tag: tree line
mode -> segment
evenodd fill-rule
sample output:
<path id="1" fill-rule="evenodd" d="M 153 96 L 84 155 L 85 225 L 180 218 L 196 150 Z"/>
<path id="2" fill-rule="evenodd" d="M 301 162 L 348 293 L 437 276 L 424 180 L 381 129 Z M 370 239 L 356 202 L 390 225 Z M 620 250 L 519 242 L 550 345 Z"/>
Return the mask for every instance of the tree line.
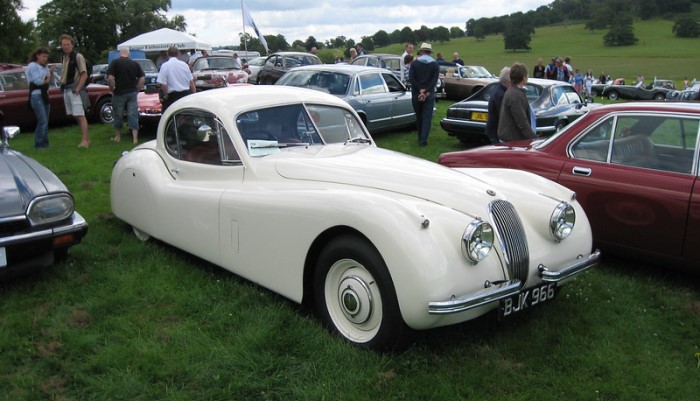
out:
<path id="1" fill-rule="evenodd" d="M 27 61 L 27 55 L 39 45 L 57 50 L 57 41 L 60 34 L 67 33 L 76 38 L 76 46 L 89 59 L 95 62 L 106 61 L 108 51 L 114 49 L 115 45 L 143 33 L 166 27 L 181 31 L 187 28 L 185 18 L 178 14 L 171 18 L 165 16 L 171 5 L 171 0 L 51 0 L 39 8 L 36 20 L 23 22 L 18 13 L 23 7 L 22 0 L 0 0 L 0 7 L 8 11 L 6 17 L 0 20 L 0 61 L 23 63 Z M 389 32 L 381 30 L 371 35 L 361 37 L 360 41 L 368 51 L 396 43 L 445 42 L 451 39 L 466 36 L 482 40 L 486 35 L 503 34 L 505 50 L 530 50 L 529 44 L 536 28 L 553 24 L 586 21 L 586 29 L 609 29 L 603 39 L 605 46 L 632 45 L 637 41 L 632 30 L 634 18 L 646 19 L 691 11 L 693 1 L 700 4 L 700 0 L 557 0 L 535 10 L 488 18 L 470 19 L 465 23 L 465 28 L 440 26 L 431 28 L 424 25 L 417 29 L 406 27 Z M 354 47 L 357 42 L 342 35 L 322 42 L 310 35 L 306 40 L 296 40 L 289 44 L 283 35 L 264 35 L 270 51 L 303 50 L 330 48 L 343 50 L 347 57 L 349 48 Z M 684 16 L 676 21 L 672 32 L 679 37 L 700 37 L 700 24 L 691 17 Z M 240 33 L 240 43 L 227 47 L 259 51 L 262 55 L 266 52 L 259 40 L 248 33 Z"/>

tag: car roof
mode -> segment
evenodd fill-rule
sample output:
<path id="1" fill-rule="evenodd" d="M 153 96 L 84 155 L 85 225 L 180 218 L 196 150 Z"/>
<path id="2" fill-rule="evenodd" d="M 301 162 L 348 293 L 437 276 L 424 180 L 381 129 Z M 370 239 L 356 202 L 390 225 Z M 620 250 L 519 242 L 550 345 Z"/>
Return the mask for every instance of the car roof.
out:
<path id="1" fill-rule="evenodd" d="M 188 108 L 201 109 L 208 109 L 222 116 L 226 114 L 234 116 L 242 112 L 258 109 L 300 103 L 307 103 L 328 104 L 350 109 L 348 104 L 335 96 L 315 90 L 290 86 L 272 85 L 242 85 L 233 87 L 227 87 L 203 91 L 188 95 L 166 110 L 164 117 L 172 111 Z"/>
<path id="2" fill-rule="evenodd" d="M 282 56 L 295 55 L 299 55 L 317 57 L 317 56 L 311 53 L 305 52 L 304 52 L 282 51 L 284 52 L 276 52 L 271 54 L 267 57 L 276 56 L 274 55 Z"/>
<path id="3" fill-rule="evenodd" d="M 589 113 L 598 114 L 598 113 L 603 114 L 614 112 L 666 112 L 681 113 L 700 114 L 700 103 L 696 102 L 667 102 L 663 101 L 653 102 L 648 102 L 642 101 L 640 102 L 628 102 L 602 105 L 589 111 Z"/>
<path id="4" fill-rule="evenodd" d="M 390 70 L 383 68 L 369 66 L 346 64 L 317 64 L 315 65 L 300 66 L 293 68 L 290 72 L 307 70 L 336 72 L 349 74 L 353 74 L 365 72 L 373 72 L 382 71 L 390 74 L 394 74 Z"/>
<path id="5" fill-rule="evenodd" d="M 384 53 L 372 53 L 370 54 L 366 54 L 358 56 L 354 59 L 366 58 L 370 57 L 385 58 L 401 58 L 401 56 L 400 55 Z"/>

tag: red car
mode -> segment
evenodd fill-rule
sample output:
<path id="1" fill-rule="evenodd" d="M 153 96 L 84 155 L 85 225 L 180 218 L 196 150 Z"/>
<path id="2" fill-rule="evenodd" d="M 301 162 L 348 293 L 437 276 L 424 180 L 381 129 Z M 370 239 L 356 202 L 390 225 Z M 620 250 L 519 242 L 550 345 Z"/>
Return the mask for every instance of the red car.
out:
<path id="1" fill-rule="evenodd" d="M 5 113 L 5 124 L 19 126 L 31 130 L 36 124 L 36 118 L 34 113 L 28 106 L 29 93 L 25 67 L 22 67 L 0 71 L 0 109 Z M 112 124 L 113 116 L 111 100 L 111 93 L 107 85 L 89 84 L 87 89 L 91 104 L 90 108 L 86 112 L 86 117 L 91 120 L 107 124 Z M 58 81 L 59 77 L 55 74 L 49 85 L 50 110 L 49 125 L 74 122 L 74 117 L 66 115 L 63 97 Z"/>
<path id="2" fill-rule="evenodd" d="M 526 170 L 555 181 L 575 191 L 591 223 L 594 240 L 603 251 L 677 267 L 700 271 L 700 184 L 698 177 L 700 140 L 700 103 L 654 103 L 644 102 L 608 105 L 595 108 L 562 131 L 545 140 L 514 142 L 443 154 L 438 158 L 441 164 L 452 167 L 501 167 Z"/>

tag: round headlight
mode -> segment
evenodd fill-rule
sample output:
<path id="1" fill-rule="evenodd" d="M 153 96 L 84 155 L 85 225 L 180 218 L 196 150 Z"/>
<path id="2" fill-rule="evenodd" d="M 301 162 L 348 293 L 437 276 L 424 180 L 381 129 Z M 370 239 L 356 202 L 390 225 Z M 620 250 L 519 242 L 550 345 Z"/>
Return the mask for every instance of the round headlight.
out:
<path id="1" fill-rule="evenodd" d="M 468 226 L 463 235 L 462 240 L 462 245 L 463 251 L 468 258 L 475 263 L 476 263 L 484 259 L 488 254 L 492 248 L 494 243 L 494 230 L 490 224 L 481 220 L 475 220 Z"/>
<path id="2" fill-rule="evenodd" d="M 74 205 L 73 198 L 67 194 L 61 194 L 42 197 L 33 200 L 29 206 L 27 216 L 33 226 L 42 225 L 57 222 L 65 219 L 71 216 L 74 211 Z"/>
<path id="3" fill-rule="evenodd" d="M 570 235 L 574 228 L 576 217 L 574 207 L 566 202 L 561 202 L 555 207 L 550 220 L 550 230 L 554 238 L 558 241 L 565 239 Z"/>

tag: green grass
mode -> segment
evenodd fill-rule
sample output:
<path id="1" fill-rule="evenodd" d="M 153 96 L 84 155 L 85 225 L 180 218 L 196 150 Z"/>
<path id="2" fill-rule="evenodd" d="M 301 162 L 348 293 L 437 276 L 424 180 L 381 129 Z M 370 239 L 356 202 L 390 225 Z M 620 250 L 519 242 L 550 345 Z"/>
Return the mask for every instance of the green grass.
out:
<path id="1" fill-rule="evenodd" d="M 91 125 L 92 146 L 88 149 L 76 149 L 80 136 L 76 126 L 50 129 L 51 149 L 34 151 L 32 133 L 24 133 L 12 141 L 13 147 L 35 158 L 56 172 L 75 194 L 78 209 L 91 225 L 84 242 L 72 248 L 70 258 L 38 274 L 0 284 L 0 400 L 337 400 L 675 400 L 696 400 L 700 392 L 700 371 L 695 353 L 700 352 L 700 290 L 696 276 L 668 273 L 666 269 L 611 259 L 561 290 L 554 301 L 513 320 L 499 322 L 491 315 L 464 324 L 417 333 L 412 345 L 404 353 L 385 355 L 356 350 L 325 330 L 307 310 L 226 271 L 162 243 L 136 241 L 127 226 L 110 215 L 109 182 L 113 161 L 132 145 L 110 143 L 111 127 Z M 427 148 L 418 148 L 415 131 L 395 132 L 376 135 L 379 145 L 435 161 L 441 152 L 460 149 L 458 142 L 439 129 L 439 121 L 449 103 L 440 101 Z M 154 135 L 141 133 L 145 141 Z"/>
<path id="2" fill-rule="evenodd" d="M 699 60 L 700 38 L 675 38 L 672 33 L 673 20 L 656 19 L 646 21 L 636 20 L 634 27 L 634 34 L 639 40 L 636 45 L 619 47 L 604 47 L 602 38 L 608 32 L 605 30 L 587 31 L 582 23 L 537 28 L 530 44 L 531 51 L 505 51 L 502 35 L 491 35 L 480 41 L 472 37 L 452 39 L 446 43 L 433 43 L 434 55 L 441 51 L 448 61 L 456 50 L 467 64 L 482 65 L 496 75 L 503 66 L 510 66 L 516 61 L 525 63 L 531 72 L 538 58 L 543 58 L 545 66 L 553 56 L 571 57 L 573 69 L 579 68 L 584 74 L 590 67 L 597 77 L 602 71 L 614 78 L 621 77 L 632 83 L 639 73 L 643 75 L 648 83 L 655 77 L 675 80 L 677 87 L 682 87 L 684 77 L 700 79 L 697 68 Z M 403 50 L 403 45 L 395 44 L 374 51 L 401 54 Z"/>
<path id="3" fill-rule="evenodd" d="M 34 151 L 32 134 L 27 131 L 11 142 L 13 147 L 39 160 L 58 174 L 75 195 L 77 206 L 91 226 L 83 243 L 72 248 L 70 258 L 34 275 L 0 284 L 0 400 L 306 400 L 451 400 L 582 400 L 657 400 L 690 401 L 700 397 L 700 287 L 697 277 L 623 260 L 610 259 L 561 290 L 554 301 L 515 319 L 499 322 L 490 315 L 461 325 L 420 332 L 405 353 L 385 355 L 357 350 L 327 332 L 307 310 L 226 271 L 162 243 L 136 241 L 127 226 L 110 215 L 109 182 L 113 162 L 131 144 L 110 142 L 111 127 L 91 125 L 92 148 L 76 149 L 81 137 L 76 127 L 50 128 L 51 149 Z M 488 37 L 483 43 L 461 38 L 435 47 L 447 54 L 457 49 L 467 62 L 486 65 L 492 72 L 519 59 L 531 65 L 537 57 L 569 54 L 577 67 L 585 65 L 630 78 L 640 73 L 679 79 L 696 71 L 698 42 L 667 38 L 670 47 L 651 36 L 664 21 L 637 24 L 638 47 L 609 49 L 601 47 L 603 32 L 590 33 L 575 26 L 537 29 L 530 53 L 504 53 L 500 38 Z M 375 135 L 379 145 L 434 161 L 444 151 L 459 150 L 461 145 L 438 127 L 449 102 L 440 101 L 427 147 L 418 148 L 415 130 Z M 154 135 L 142 133 L 143 141 Z"/>

